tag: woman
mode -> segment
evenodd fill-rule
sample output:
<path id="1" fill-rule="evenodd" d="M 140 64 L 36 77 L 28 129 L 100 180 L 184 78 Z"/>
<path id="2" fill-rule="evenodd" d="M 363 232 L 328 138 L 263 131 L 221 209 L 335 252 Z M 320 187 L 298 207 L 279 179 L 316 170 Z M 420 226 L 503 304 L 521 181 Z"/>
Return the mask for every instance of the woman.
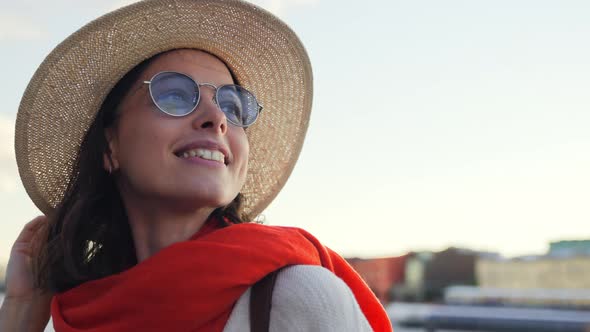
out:
<path id="1" fill-rule="evenodd" d="M 307 126 L 311 104 L 311 70 L 306 52 L 293 32 L 274 16 L 250 4 L 234 0 L 192 0 L 168 1 L 148 0 L 103 16 L 69 37 L 45 59 L 26 90 L 17 118 L 16 141 L 17 160 L 25 188 L 36 205 L 49 217 L 39 217 L 27 225 L 15 243 L 8 267 L 6 299 L 0 312 L 0 329 L 41 330 L 48 320 L 49 300 L 55 331 L 126 331 L 130 330 L 213 331 L 248 331 L 251 287 L 271 272 L 279 270 L 272 298 L 270 331 L 391 331 L 391 326 L 380 304 L 355 272 L 340 257 L 303 230 L 250 223 L 276 195 L 288 177 L 299 154 Z"/>

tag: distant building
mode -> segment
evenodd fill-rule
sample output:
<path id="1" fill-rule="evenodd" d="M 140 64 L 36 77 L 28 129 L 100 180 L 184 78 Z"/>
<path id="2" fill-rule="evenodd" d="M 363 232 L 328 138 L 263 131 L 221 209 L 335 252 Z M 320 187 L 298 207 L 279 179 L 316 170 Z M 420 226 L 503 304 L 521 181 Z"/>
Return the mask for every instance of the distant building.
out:
<path id="1" fill-rule="evenodd" d="M 529 288 L 564 289 L 590 289 L 590 255 L 575 255 L 569 256 L 556 255 L 552 256 L 528 256 L 524 258 L 506 259 L 481 259 L 476 262 L 476 273 L 479 286 L 483 287 L 502 288 L 514 288 L 518 289 Z"/>
<path id="2" fill-rule="evenodd" d="M 393 286 L 391 290 L 391 300 L 407 302 L 422 301 L 427 297 L 425 283 L 426 283 L 425 276 L 427 267 L 433 259 L 434 253 L 427 251 L 421 252 L 412 252 L 408 254 L 405 266 L 405 278 L 399 283 Z"/>
<path id="3" fill-rule="evenodd" d="M 419 252 L 411 253 L 407 260 L 405 278 L 404 282 L 394 286 L 392 290 L 392 298 L 397 301 L 438 302 L 443 299 L 444 289 L 449 286 L 460 285 L 475 285 L 476 280 L 475 275 L 475 264 L 478 257 L 496 257 L 498 254 L 487 253 L 452 247 L 439 252 Z"/>
<path id="4" fill-rule="evenodd" d="M 436 298 L 442 298 L 444 288 L 454 285 L 475 285 L 475 263 L 478 256 L 477 252 L 469 250 L 451 247 L 440 252 L 435 253 L 431 262 L 426 268 L 425 273 L 425 279 L 428 284 L 431 297 Z"/>
<path id="5" fill-rule="evenodd" d="M 390 301 L 389 295 L 392 285 L 402 282 L 404 279 L 404 272 L 407 255 L 402 255 L 404 256 L 371 259 L 349 258 L 347 260 L 352 267 L 356 270 L 382 303 L 386 303 Z"/>
<path id="6" fill-rule="evenodd" d="M 550 256 L 555 256 L 564 257 L 569 256 L 590 255 L 590 240 L 567 240 L 561 241 L 551 242 L 548 254 Z"/>

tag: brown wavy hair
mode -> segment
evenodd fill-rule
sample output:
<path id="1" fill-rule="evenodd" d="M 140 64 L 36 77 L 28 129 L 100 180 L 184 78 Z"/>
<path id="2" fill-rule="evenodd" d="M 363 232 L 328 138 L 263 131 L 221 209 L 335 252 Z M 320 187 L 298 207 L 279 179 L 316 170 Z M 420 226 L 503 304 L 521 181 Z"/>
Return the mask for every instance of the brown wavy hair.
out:
<path id="1" fill-rule="evenodd" d="M 133 239 L 126 212 L 114 178 L 103 167 L 103 154 L 108 152 L 108 145 L 105 135 L 105 129 L 117 124 L 118 116 L 118 106 L 122 100 L 150 63 L 160 55 L 155 55 L 136 66 L 123 77 L 108 94 L 82 142 L 62 201 L 56 208 L 54 215 L 50 216 L 45 241 L 40 244 L 39 255 L 34 259 L 33 270 L 36 286 L 41 289 L 53 292 L 63 292 L 88 281 L 101 278 L 121 272 L 137 264 L 137 259 Z M 238 213 L 243 196 L 240 194 L 227 206 L 215 209 L 210 215 L 220 221 L 220 227 L 226 226 L 222 218 L 234 224 L 246 222 L 246 217 Z M 232 78 L 237 82 L 233 73 Z"/>

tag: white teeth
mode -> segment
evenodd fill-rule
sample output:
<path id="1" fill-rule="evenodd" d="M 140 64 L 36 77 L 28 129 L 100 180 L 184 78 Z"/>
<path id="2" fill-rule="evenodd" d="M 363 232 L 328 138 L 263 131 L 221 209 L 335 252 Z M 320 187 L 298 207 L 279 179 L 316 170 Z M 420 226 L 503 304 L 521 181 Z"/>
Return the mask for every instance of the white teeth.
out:
<path id="1" fill-rule="evenodd" d="M 182 157 L 185 158 L 195 157 L 199 157 L 203 159 L 212 160 L 224 163 L 225 159 L 225 156 L 220 151 L 203 149 L 191 149 L 193 150 L 185 151 L 182 155 Z"/>
<path id="2" fill-rule="evenodd" d="M 208 150 L 204 150 L 202 155 L 200 155 L 201 158 L 210 160 L 212 159 L 211 155 L 212 157 L 212 152 Z"/>

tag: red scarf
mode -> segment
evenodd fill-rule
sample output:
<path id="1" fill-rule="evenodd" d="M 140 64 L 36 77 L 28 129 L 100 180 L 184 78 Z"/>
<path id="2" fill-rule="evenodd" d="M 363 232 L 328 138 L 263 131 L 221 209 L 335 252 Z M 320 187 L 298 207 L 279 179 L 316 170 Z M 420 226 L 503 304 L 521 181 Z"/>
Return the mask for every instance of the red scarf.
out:
<path id="1" fill-rule="evenodd" d="M 121 273 L 85 283 L 77 287 L 54 296 L 51 307 L 52 318 L 56 332 L 188 331 L 222 331 L 237 300 L 249 287 L 270 272 L 288 265 L 320 265 L 332 271 L 350 287 L 363 312 L 375 332 L 392 331 L 391 324 L 382 306 L 364 282 L 343 258 L 323 245 L 313 236 L 302 229 L 261 225 L 248 223 L 217 229 L 211 221 L 188 240 L 170 245 L 139 264 Z"/>

